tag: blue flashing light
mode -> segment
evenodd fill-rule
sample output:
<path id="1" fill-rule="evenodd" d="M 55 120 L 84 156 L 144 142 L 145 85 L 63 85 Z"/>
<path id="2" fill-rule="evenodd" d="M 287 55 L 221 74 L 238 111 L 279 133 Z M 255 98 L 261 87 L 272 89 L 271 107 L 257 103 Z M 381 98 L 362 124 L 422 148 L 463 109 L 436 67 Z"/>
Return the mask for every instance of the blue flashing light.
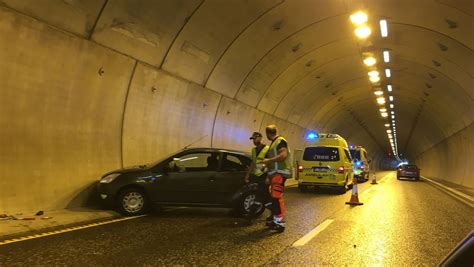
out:
<path id="1" fill-rule="evenodd" d="M 319 135 L 317 133 L 312 132 L 308 133 L 307 138 L 307 139 L 312 141 L 313 140 L 319 137 Z"/>
<path id="2" fill-rule="evenodd" d="M 357 161 L 356 164 L 359 168 L 362 164 L 361 161 Z"/>

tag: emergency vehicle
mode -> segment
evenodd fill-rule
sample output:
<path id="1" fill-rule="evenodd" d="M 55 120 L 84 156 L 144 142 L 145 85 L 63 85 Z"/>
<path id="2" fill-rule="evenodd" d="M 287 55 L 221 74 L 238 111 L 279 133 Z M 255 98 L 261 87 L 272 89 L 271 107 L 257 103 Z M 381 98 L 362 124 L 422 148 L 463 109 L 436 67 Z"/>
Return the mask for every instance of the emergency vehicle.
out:
<path id="1" fill-rule="evenodd" d="M 346 140 L 337 134 L 326 134 L 308 133 L 307 140 L 302 154 L 298 160 L 297 165 L 297 173 L 296 178 L 298 181 L 298 186 L 301 191 L 306 191 L 310 187 L 328 187 L 337 188 L 340 193 L 345 193 L 348 188 L 352 188 L 353 174 L 353 165 L 352 160 Z"/>

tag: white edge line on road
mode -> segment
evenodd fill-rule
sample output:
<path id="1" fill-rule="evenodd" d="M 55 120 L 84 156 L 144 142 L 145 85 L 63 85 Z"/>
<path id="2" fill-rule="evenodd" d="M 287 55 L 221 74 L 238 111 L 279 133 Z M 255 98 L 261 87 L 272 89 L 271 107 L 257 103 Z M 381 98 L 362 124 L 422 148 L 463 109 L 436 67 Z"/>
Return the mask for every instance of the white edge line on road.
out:
<path id="1" fill-rule="evenodd" d="M 13 239 L 0 241 L 0 246 L 8 244 L 34 239 L 65 233 L 84 229 L 89 228 L 95 227 L 108 224 L 140 218 L 148 215 L 139 215 L 141 216 L 127 217 L 121 218 L 104 221 L 93 223 L 88 224 L 80 226 L 71 227 L 64 229 L 58 230 L 42 233 L 17 238 Z"/>
<path id="2" fill-rule="evenodd" d="M 293 247 L 298 247 L 303 246 L 307 243 L 331 224 L 332 223 L 335 221 L 332 219 L 326 219 L 326 220 L 308 233 L 304 236 L 292 244 Z"/>
<path id="3" fill-rule="evenodd" d="M 474 202 L 474 198 L 470 196 L 452 188 L 448 187 L 429 178 L 422 176 L 421 175 L 422 178 L 435 185 L 438 186 L 447 191 L 458 199 L 462 201 L 468 205 L 472 207 L 474 207 L 474 204 L 470 202 Z"/>

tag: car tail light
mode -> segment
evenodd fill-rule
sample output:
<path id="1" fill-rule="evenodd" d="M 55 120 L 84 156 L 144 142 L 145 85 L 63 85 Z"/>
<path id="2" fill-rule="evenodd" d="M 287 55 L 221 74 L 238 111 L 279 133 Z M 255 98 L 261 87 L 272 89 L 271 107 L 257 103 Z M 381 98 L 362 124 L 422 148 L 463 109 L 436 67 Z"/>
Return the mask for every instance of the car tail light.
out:
<path id="1" fill-rule="evenodd" d="M 344 173 L 345 172 L 345 168 L 342 166 L 337 169 L 338 173 Z"/>
<path id="2" fill-rule="evenodd" d="M 298 165 L 298 172 L 303 172 L 304 168 L 302 165 Z"/>

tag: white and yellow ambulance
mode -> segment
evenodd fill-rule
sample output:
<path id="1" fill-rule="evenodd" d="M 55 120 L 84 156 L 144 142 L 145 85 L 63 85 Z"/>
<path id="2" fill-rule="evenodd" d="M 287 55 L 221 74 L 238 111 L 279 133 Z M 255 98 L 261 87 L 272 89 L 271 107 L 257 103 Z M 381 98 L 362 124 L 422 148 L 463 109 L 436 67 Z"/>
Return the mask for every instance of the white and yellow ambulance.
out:
<path id="1" fill-rule="evenodd" d="M 307 140 L 303 151 L 297 162 L 297 172 L 296 179 L 298 179 L 298 186 L 301 191 L 306 191 L 310 187 L 333 187 L 338 189 L 340 193 L 345 193 L 347 189 L 352 187 L 353 175 L 353 163 L 346 140 L 337 134 L 326 134 L 308 133 Z"/>

